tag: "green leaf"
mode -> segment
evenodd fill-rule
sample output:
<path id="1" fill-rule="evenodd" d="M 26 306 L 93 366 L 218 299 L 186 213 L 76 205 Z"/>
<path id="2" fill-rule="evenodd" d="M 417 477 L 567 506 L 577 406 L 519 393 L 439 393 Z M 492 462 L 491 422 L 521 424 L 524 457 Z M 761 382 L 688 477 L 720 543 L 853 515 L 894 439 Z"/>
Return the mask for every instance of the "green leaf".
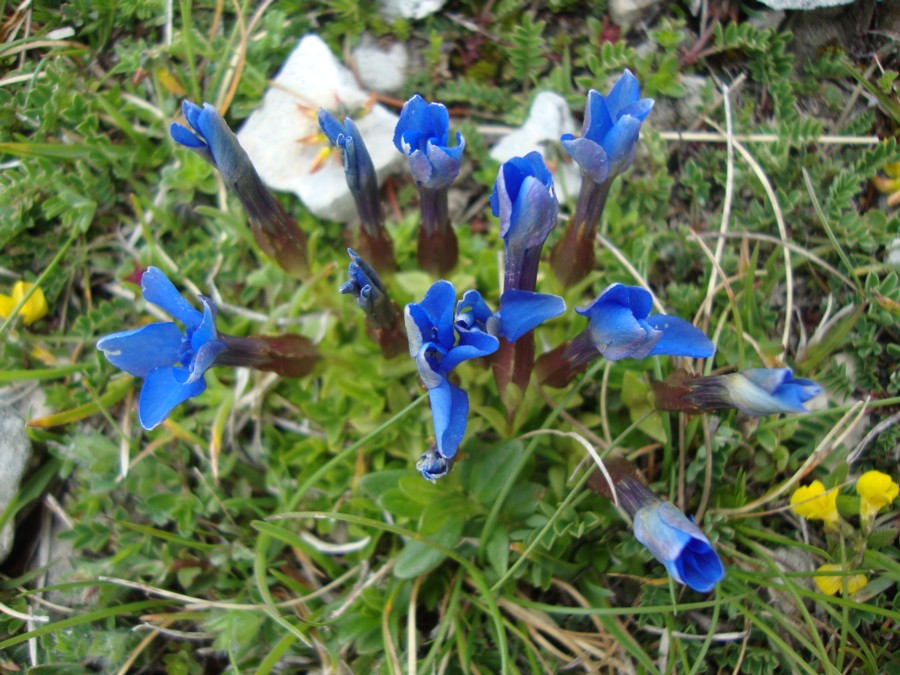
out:
<path id="1" fill-rule="evenodd" d="M 444 553 L 434 547 L 434 544 L 453 549 L 458 543 L 464 526 L 464 519 L 458 516 L 449 519 L 438 533 L 423 541 L 409 541 L 397 555 L 393 573 L 399 578 L 408 579 L 417 577 L 430 571 L 437 567 L 447 557 Z"/>

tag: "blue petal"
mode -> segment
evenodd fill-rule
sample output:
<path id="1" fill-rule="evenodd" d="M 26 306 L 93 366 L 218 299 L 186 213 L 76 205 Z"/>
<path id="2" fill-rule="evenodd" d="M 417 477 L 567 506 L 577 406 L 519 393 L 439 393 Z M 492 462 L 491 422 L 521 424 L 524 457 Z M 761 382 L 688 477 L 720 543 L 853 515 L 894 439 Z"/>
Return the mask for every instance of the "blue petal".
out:
<path id="1" fill-rule="evenodd" d="M 464 361 L 482 357 L 496 352 L 499 347 L 499 339 L 487 333 L 479 331 L 460 332 L 460 342 L 448 352 L 442 361 L 441 366 L 444 372 L 448 373 Z"/>
<path id="2" fill-rule="evenodd" d="M 593 320 L 593 316 L 597 311 L 602 311 L 604 306 L 611 304 L 616 304 L 629 308 L 634 315 L 636 319 L 645 319 L 649 314 L 652 308 L 652 295 L 642 287 L 626 286 L 620 283 L 610 284 L 591 304 L 580 308 L 576 308 L 576 312 Z"/>
<path id="3" fill-rule="evenodd" d="M 604 97 L 595 90 L 589 90 L 582 132 L 582 137 L 593 141 L 600 144 L 608 131 L 613 126 L 614 120 L 609 111 Z"/>
<path id="4" fill-rule="evenodd" d="M 780 401 L 784 407 L 792 412 L 807 412 L 804 403 L 822 392 L 822 388 L 817 384 L 809 380 L 801 379 L 793 379 L 778 387 L 773 393 L 773 397 Z"/>
<path id="5" fill-rule="evenodd" d="M 685 585 L 696 591 L 704 593 L 712 591 L 725 574 L 724 566 L 716 552 L 708 542 L 700 539 L 693 539 L 685 546 L 675 563 L 675 569 Z"/>
<path id="6" fill-rule="evenodd" d="M 112 364 L 134 376 L 145 377 L 153 369 L 163 366 L 171 366 L 179 361 L 183 336 L 181 331 L 173 322 L 149 324 L 139 329 L 115 333 L 101 338 L 97 343 L 97 347 Z"/>
<path id="7" fill-rule="evenodd" d="M 464 436 L 467 422 L 468 408 L 468 398 L 466 392 L 446 381 L 440 386 L 429 390 L 429 395 L 432 411 L 437 447 L 441 456 L 448 459 L 454 457 Z"/>
<path id="8" fill-rule="evenodd" d="M 433 342 L 425 342 L 414 356 L 415 361 L 419 375 L 427 389 L 431 390 L 446 383 L 446 372 L 443 361 L 447 353 L 445 349 Z"/>
<path id="9" fill-rule="evenodd" d="M 144 429 L 151 430 L 165 420 L 175 406 L 190 398 L 201 394 L 206 388 L 206 381 L 201 379 L 187 384 L 188 371 L 184 368 L 163 367 L 151 371 L 146 378 L 139 398 L 138 409 L 139 422 Z"/>
<path id="10" fill-rule="evenodd" d="M 638 359 L 645 358 L 662 335 L 660 332 L 651 330 L 645 322 L 637 320 L 629 308 L 617 304 L 611 303 L 604 306 L 602 312 L 595 312 L 589 325 L 589 333 L 592 341 L 597 349 L 607 360 L 615 361 L 630 357 Z"/>
<path id="11" fill-rule="evenodd" d="M 579 167 L 586 174 L 596 183 L 601 184 L 607 181 L 610 171 L 610 162 L 606 152 L 600 144 L 588 138 L 573 138 L 570 133 L 561 137 L 562 145 Z"/>
<path id="12" fill-rule="evenodd" d="M 201 301 L 204 307 L 202 320 L 200 324 L 194 331 L 190 332 L 190 336 L 191 348 L 196 351 L 200 349 L 206 343 L 216 338 L 218 334 L 216 329 L 212 301 L 202 296 Z"/>
<path id="13" fill-rule="evenodd" d="M 561 297 L 554 295 L 538 293 L 513 289 L 505 292 L 501 298 L 499 315 L 500 321 L 500 335 L 510 342 L 514 342 L 544 322 L 560 315 L 565 312 L 565 303 Z"/>
<path id="14" fill-rule="evenodd" d="M 189 124 L 197 133 L 203 135 L 199 120 L 202 111 L 201 107 L 186 99 L 182 103 L 182 113 Z"/>
<path id="15" fill-rule="evenodd" d="M 416 94 L 405 103 L 401 111 L 394 133 L 393 142 L 398 151 L 407 156 L 413 150 L 418 149 L 418 141 L 430 124 L 430 117 L 428 109 L 428 105 L 420 95 Z"/>
<path id="16" fill-rule="evenodd" d="M 697 358 L 707 358 L 715 354 L 715 347 L 702 331 L 687 321 L 676 316 L 668 315 L 652 315 L 645 322 L 654 329 L 662 332 L 662 337 L 653 347 L 648 355 L 667 355 Z"/>
<path id="17" fill-rule="evenodd" d="M 493 313 L 479 292 L 475 290 L 468 290 L 464 294 L 461 300 L 457 303 L 456 310 L 455 320 L 457 327 L 463 330 L 471 330 L 477 328 L 485 330 L 487 322 L 493 315 Z"/>
<path id="18" fill-rule="evenodd" d="M 430 287 L 422 301 L 418 305 L 430 319 L 435 331 L 435 338 L 429 338 L 446 347 L 452 346 L 454 342 L 453 325 L 453 316 L 456 299 L 455 289 L 451 282 L 444 280 L 439 280 Z"/>
<path id="19" fill-rule="evenodd" d="M 194 331 L 202 321 L 203 315 L 185 300 L 172 283 L 160 269 L 150 266 L 142 276 L 141 283 L 143 295 L 146 300 L 158 306 L 184 325 L 187 331 Z"/>
<path id="20" fill-rule="evenodd" d="M 207 370 L 214 365 L 216 359 L 226 348 L 225 342 L 217 340 L 211 340 L 206 342 L 197 350 L 189 368 L 190 372 L 186 384 L 190 384 L 202 378 Z"/>
<path id="21" fill-rule="evenodd" d="M 654 99 L 645 98 L 628 105 L 618 112 L 618 117 L 621 118 L 627 115 L 634 117 L 642 121 L 646 119 L 652 110 L 655 104 Z"/>
<path id="22" fill-rule="evenodd" d="M 441 177 L 435 177 L 434 173 L 435 169 L 426 153 L 416 149 L 411 152 L 408 156 L 408 164 L 412 175 L 417 185 L 432 188 L 434 183 L 441 183 Z M 452 179 L 446 183 L 452 182 Z"/>
<path id="23" fill-rule="evenodd" d="M 750 368 L 744 370 L 740 373 L 748 380 L 768 393 L 774 392 L 778 387 L 791 379 L 793 372 L 790 368 Z"/>
<path id="24" fill-rule="evenodd" d="M 545 241 L 556 223 L 558 208 L 558 202 L 552 183 L 548 186 L 535 176 L 526 176 L 511 210 L 509 223 L 501 222 L 500 234 L 504 239 L 508 247 L 521 250 L 539 248 Z"/>
<path id="25" fill-rule="evenodd" d="M 637 101 L 640 97 L 640 87 L 637 78 L 632 74 L 630 70 L 625 69 L 622 75 L 616 82 L 605 99 L 606 106 L 612 119 L 615 120 L 620 116 L 625 107 Z"/>
<path id="26" fill-rule="evenodd" d="M 346 134 L 346 130 L 335 117 L 323 108 L 320 108 L 318 112 L 318 122 L 322 131 L 329 140 L 333 146 L 337 146 L 339 136 Z"/>
<path id="27" fill-rule="evenodd" d="M 633 162 L 642 121 L 629 115 L 620 118 L 606 135 L 602 144 L 608 156 L 610 164 L 609 169 L 610 176 L 614 176 L 625 171 Z"/>
<path id="28" fill-rule="evenodd" d="M 193 133 L 182 125 L 172 121 L 169 128 L 171 137 L 179 144 L 186 147 L 194 149 L 205 148 L 206 144 Z"/>

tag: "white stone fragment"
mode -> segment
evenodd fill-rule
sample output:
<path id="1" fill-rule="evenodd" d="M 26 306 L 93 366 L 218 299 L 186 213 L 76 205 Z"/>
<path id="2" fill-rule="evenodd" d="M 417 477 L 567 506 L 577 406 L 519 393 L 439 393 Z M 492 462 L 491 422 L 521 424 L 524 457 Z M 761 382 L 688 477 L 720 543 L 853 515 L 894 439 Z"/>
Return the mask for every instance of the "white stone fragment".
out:
<path id="1" fill-rule="evenodd" d="M 628 27 L 633 25 L 641 19 L 657 4 L 658 0 L 610 0 L 608 7 L 610 17 L 614 23 L 620 26 Z"/>
<path id="2" fill-rule="evenodd" d="M 397 42 L 387 45 L 382 45 L 369 34 L 364 34 L 359 44 L 352 52 L 357 74 L 362 86 L 372 91 L 384 94 L 394 94 L 400 91 L 404 85 L 409 59 L 407 49 L 403 43 Z"/>
<path id="3" fill-rule="evenodd" d="M 6 509 L 18 492 L 21 478 L 31 456 L 31 444 L 26 432 L 24 420 L 10 407 L 2 406 L 0 410 L 0 514 Z M 14 537 L 14 522 L 7 522 L 0 533 L 0 562 L 4 561 L 12 549 Z"/>
<path id="4" fill-rule="evenodd" d="M 577 197 L 581 181 L 581 173 L 578 167 L 570 158 L 559 142 L 560 136 L 567 133 L 576 135 L 580 134 L 580 129 L 573 117 L 567 102 L 562 96 L 552 92 L 541 92 L 535 97 L 526 120 L 522 127 L 511 132 L 494 145 L 490 152 L 491 157 L 500 162 L 504 162 L 516 156 L 523 156 L 532 151 L 540 152 L 554 176 L 554 183 L 560 202 L 567 202 Z"/>
<path id="5" fill-rule="evenodd" d="M 855 0 L 759 0 L 765 5 L 776 10 L 811 10 L 842 5 L 850 4 Z"/>
<path id="6" fill-rule="evenodd" d="M 389 174 L 399 169 L 406 161 L 392 144 L 393 133 L 398 117 L 377 103 L 368 113 L 363 112 L 370 96 L 356 82 L 351 72 L 336 59 L 327 46 L 317 35 L 308 35 L 302 38 L 270 85 L 259 108 L 250 115 L 237 134 L 265 184 L 274 190 L 294 192 L 313 214 L 323 219 L 350 222 L 358 218 L 339 160 L 328 161 L 316 172 L 310 170 L 321 149 L 330 145 L 324 137 L 321 142 L 308 142 L 318 134 L 317 110 L 322 106 L 342 121 L 349 112 L 365 140 L 380 182 Z"/>
<path id="7" fill-rule="evenodd" d="M 893 239 L 886 247 L 886 258 L 885 262 L 887 265 L 896 269 L 900 269 L 900 237 Z"/>
<path id="8" fill-rule="evenodd" d="M 389 20 L 393 20 L 399 18 L 418 20 L 422 19 L 436 12 L 442 8 L 447 0 L 380 0 L 380 12 L 382 16 Z"/>

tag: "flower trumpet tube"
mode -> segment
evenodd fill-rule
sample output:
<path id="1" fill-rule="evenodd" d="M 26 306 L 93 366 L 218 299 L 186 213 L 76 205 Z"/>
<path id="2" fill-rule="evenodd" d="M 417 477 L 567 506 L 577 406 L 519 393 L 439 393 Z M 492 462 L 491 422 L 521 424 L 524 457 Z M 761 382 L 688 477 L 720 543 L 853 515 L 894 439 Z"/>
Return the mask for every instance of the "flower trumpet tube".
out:
<path id="1" fill-rule="evenodd" d="M 318 113 L 318 122 L 323 132 L 339 151 L 348 187 L 354 200 L 360 220 L 360 233 L 359 248 L 364 258 L 372 261 L 372 265 L 383 273 L 395 270 L 396 266 L 392 242 L 384 224 L 384 218 L 378 193 L 377 175 L 371 158 L 359 130 L 348 116 L 343 124 L 321 107 Z"/>
<path id="2" fill-rule="evenodd" d="M 418 239 L 418 262 L 423 269 L 435 275 L 443 275 L 455 266 L 458 256 L 458 241 L 449 219 L 447 190 L 459 173 L 465 141 L 461 133 L 457 133 L 455 147 L 449 147 L 449 114 L 445 106 L 439 103 L 428 104 L 421 96 L 415 95 L 404 104 L 395 131 L 393 141 L 396 148 L 407 157 L 409 167 L 420 193 L 421 218 Z"/>
<path id="3" fill-rule="evenodd" d="M 318 357 L 314 345 L 305 337 L 293 335 L 237 337 L 220 333 L 216 326 L 217 311 L 210 298 L 200 296 L 202 311 L 195 308 L 182 297 L 169 279 L 157 268 L 150 266 L 142 276 L 141 285 L 144 299 L 164 310 L 184 327 L 182 331 L 175 322 L 151 323 L 140 328 L 106 335 L 97 342 L 97 347 L 112 364 L 134 376 L 145 378 L 138 404 L 138 418 L 142 427 L 149 431 L 163 422 L 177 405 L 204 392 L 206 388 L 205 373 L 210 367 L 222 365 L 250 367 L 292 377 L 299 377 L 311 371 Z"/>
<path id="4" fill-rule="evenodd" d="M 393 358 L 406 350 L 407 341 L 397 306 L 390 298 L 381 280 L 373 268 L 352 249 L 347 249 L 351 259 L 348 269 L 349 280 L 340 287 L 340 293 L 353 295 L 358 305 L 366 315 L 367 328 L 370 336 L 380 347 L 385 358 Z"/>
<path id="5" fill-rule="evenodd" d="M 500 235 L 503 239 L 505 249 L 504 298 L 511 298 L 510 292 L 534 292 L 542 248 L 549 234 L 556 225 L 558 210 L 558 202 L 551 175 L 539 153 L 533 152 L 523 157 L 516 157 L 501 165 L 490 200 L 493 214 L 500 219 Z M 496 383 L 509 415 L 513 415 L 528 385 L 534 365 L 534 335 L 529 332 L 514 342 L 503 339 L 492 363 Z M 501 315 L 504 311 L 504 302 L 501 298 Z"/>
<path id="6" fill-rule="evenodd" d="M 234 192 L 246 210 L 253 235 L 260 248 L 288 273 L 297 277 L 305 276 L 308 268 L 306 238 L 296 221 L 289 215 L 263 184 L 250 159 L 225 121 L 216 109 L 206 102 L 200 107 L 189 101 L 183 101 L 182 111 L 191 129 L 174 122 L 170 125 L 170 136 L 179 144 L 193 151 L 216 168 L 229 188 Z"/>
<path id="7" fill-rule="evenodd" d="M 707 537 L 694 522 L 673 505 L 657 497 L 641 479 L 635 467 L 624 458 L 609 458 L 603 463 L 612 481 L 613 491 L 606 478 L 598 469 L 588 481 L 589 488 L 617 503 L 633 520 L 634 535 L 666 569 L 670 576 L 676 581 L 702 593 L 710 592 L 724 576 L 726 570 Z"/>
<path id="8" fill-rule="evenodd" d="M 782 413 L 804 413 L 809 411 L 803 404 L 823 392 L 821 386 L 811 380 L 794 377 L 790 368 L 750 368 L 737 373 L 704 377 L 696 377 L 683 372 L 676 372 L 665 381 L 653 383 L 657 410 L 688 412 L 694 414 L 720 409 L 736 409 L 749 416 L 764 416 Z"/>
<path id="9" fill-rule="evenodd" d="M 714 355 L 715 347 L 700 330 L 684 319 L 671 315 L 650 315 L 652 296 L 646 289 L 616 283 L 609 286 L 589 305 L 576 309 L 577 313 L 588 318 L 588 327 L 572 340 L 543 355 L 537 363 L 539 381 L 554 387 L 564 387 L 594 359 L 601 355 L 612 362 L 624 358 L 643 359 L 649 356 L 664 355 L 704 358 Z"/>
<path id="10" fill-rule="evenodd" d="M 589 91 L 581 137 L 576 139 L 570 134 L 563 135 L 560 142 L 582 170 L 582 183 L 575 211 L 562 237 L 551 252 L 550 261 L 557 278 L 566 286 L 570 286 L 584 278 L 595 265 L 594 239 L 612 181 L 632 164 L 642 124 L 652 110 L 654 103 L 653 99 L 641 99 L 638 80 L 626 69 L 605 98 L 595 90 Z"/>

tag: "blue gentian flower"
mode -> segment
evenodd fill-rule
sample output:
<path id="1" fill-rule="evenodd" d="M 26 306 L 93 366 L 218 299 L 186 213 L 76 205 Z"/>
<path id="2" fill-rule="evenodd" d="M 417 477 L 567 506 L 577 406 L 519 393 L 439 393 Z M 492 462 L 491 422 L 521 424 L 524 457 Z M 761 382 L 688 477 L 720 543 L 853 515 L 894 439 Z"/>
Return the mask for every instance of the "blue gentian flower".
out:
<path id="1" fill-rule="evenodd" d="M 703 358 L 711 356 L 715 351 L 715 347 L 703 333 L 686 320 L 670 315 L 649 315 L 652 305 L 652 295 L 642 288 L 615 283 L 606 288 L 592 303 L 575 311 L 589 319 L 588 333 L 591 341 L 599 352 L 611 362 L 625 358 L 641 359 L 655 355 L 667 355 Z"/>
<path id="2" fill-rule="evenodd" d="M 294 219 L 287 214 L 279 203 L 263 184 L 248 155 L 216 108 L 206 102 L 200 107 L 186 99 L 182 105 L 183 114 L 191 128 L 173 122 L 170 126 L 170 136 L 179 144 L 193 151 L 215 167 L 220 173 L 225 183 L 238 197 L 247 213 L 255 241 L 265 253 L 273 258 L 285 271 L 296 276 L 303 276 L 307 270 L 306 251 L 306 238 Z"/>
<path id="3" fill-rule="evenodd" d="M 428 104 L 421 96 L 415 95 L 404 104 L 394 133 L 393 142 L 396 148 L 407 157 L 410 170 L 418 186 L 434 190 L 438 190 L 448 187 L 455 179 L 459 173 L 462 155 L 465 148 L 465 140 L 461 133 L 456 133 L 456 147 L 448 147 L 449 137 L 449 115 L 445 106 L 439 103 Z"/>
<path id="4" fill-rule="evenodd" d="M 516 157 L 502 164 L 490 200 L 492 212 L 500 221 L 500 235 L 504 240 L 506 252 L 506 263 L 504 291 L 515 289 L 529 291 L 534 290 L 542 246 L 556 223 L 558 211 L 558 202 L 551 175 L 539 152 L 532 152 L 523 157 Z"/>
<path id="5" fill-rule="evenodd" d="M 822 387 L 810 379 L 794 378 L 791 368 L 750 368 L 737 373 L 689 379 L 683 377 L 669 385 L 654 383 L 659 407 L 663 409 L 679 410 L 684 409 L 690 412 L 701 412 L 725 408 L 734 408 L 750 416 L 763 416 L 781 413 L 808 413 L 804 403 L 821 393 Z"/>
<path id="6" fill-rule="evenodd" d="M 724 576 L 724 566 L 704 533 L 675 506 L 660 499 L 642 480 L 635 466 L 626 459 L 619 457 L 610 457 L 604 460 L 605 475 L 598 470 L 587 480 L 589 488 L 613 501 L 632 517 L 635 538 L 647 548 L 657 560 L 663 564 L 672 578 L 700 592 L 709 592 Z M 613 491 L 606 477 L 612 480 Z"/>
<path id="7" fill-rule="evenodd" d="M 704 533 L 676 507 L 668 502 L 657 500 L 637 510 L 633 517 L 634 535 L 666 569 L 674 580 L 702 593 L 710 592 L 724 576 L 724 566 Z"/>
<path id="8" fill-rule="evenodd" d="M 632 164 L 642 123 L 652 110 L 654 103 L 653 99 L 641 99 L 639 82 L 627 68 L 606 97 L 593 90 L 589 91 L 581 138 L 575 138 L 569 133 L 561 137 L 562 144 L 586 175 L 596 183 L 605 183 L 624 171 Z"/>
<path id="9" fill-rule="evenodd" d="M 205 372 L 226 349 L 226 344 L 219 337 L 216 327 L 216 309 L 209 297 L 199 296 L 204 310 L 198 311 L 184 299 L 163 272 L 155 267 L 149 267 L 142 276 L 141 283 L 144 298 L 165 311 L 184 326 L 184 333 L 174 322 L 154 323 L 136 329 L 107 335 L 98 341 L 97 347 L 113 365 L 137 377 L 145 378 L 138 405 L 138 415 L 141 426 L 149 431 L 160 424 L 176 406 L 189 398 L 200 395 L 206 389 Z"/>
<path id="10" fill-rule="evenodd" d="M 468 397 L 465 391 L 449 382 L 447 376 L 460 362 L 488 355 L 497 350 L 500 341 L 494 336 L 479 330 L 461 331 L 458 336 L 454 328 L 454 308 L 456 296 L 453 284 L 441 279 L 432 285 L 421 302 L 408 304 L 405 309 L 405 318 L 410 355 L 415 359 L 419 374 L 429 393 L 436 439 L 436 449 L 441 458 L 449 460 L 454 457 L 465 432 L 468 410 Z M 436 470 L 430 470 L 431 478 L 435 477 Z"/>

